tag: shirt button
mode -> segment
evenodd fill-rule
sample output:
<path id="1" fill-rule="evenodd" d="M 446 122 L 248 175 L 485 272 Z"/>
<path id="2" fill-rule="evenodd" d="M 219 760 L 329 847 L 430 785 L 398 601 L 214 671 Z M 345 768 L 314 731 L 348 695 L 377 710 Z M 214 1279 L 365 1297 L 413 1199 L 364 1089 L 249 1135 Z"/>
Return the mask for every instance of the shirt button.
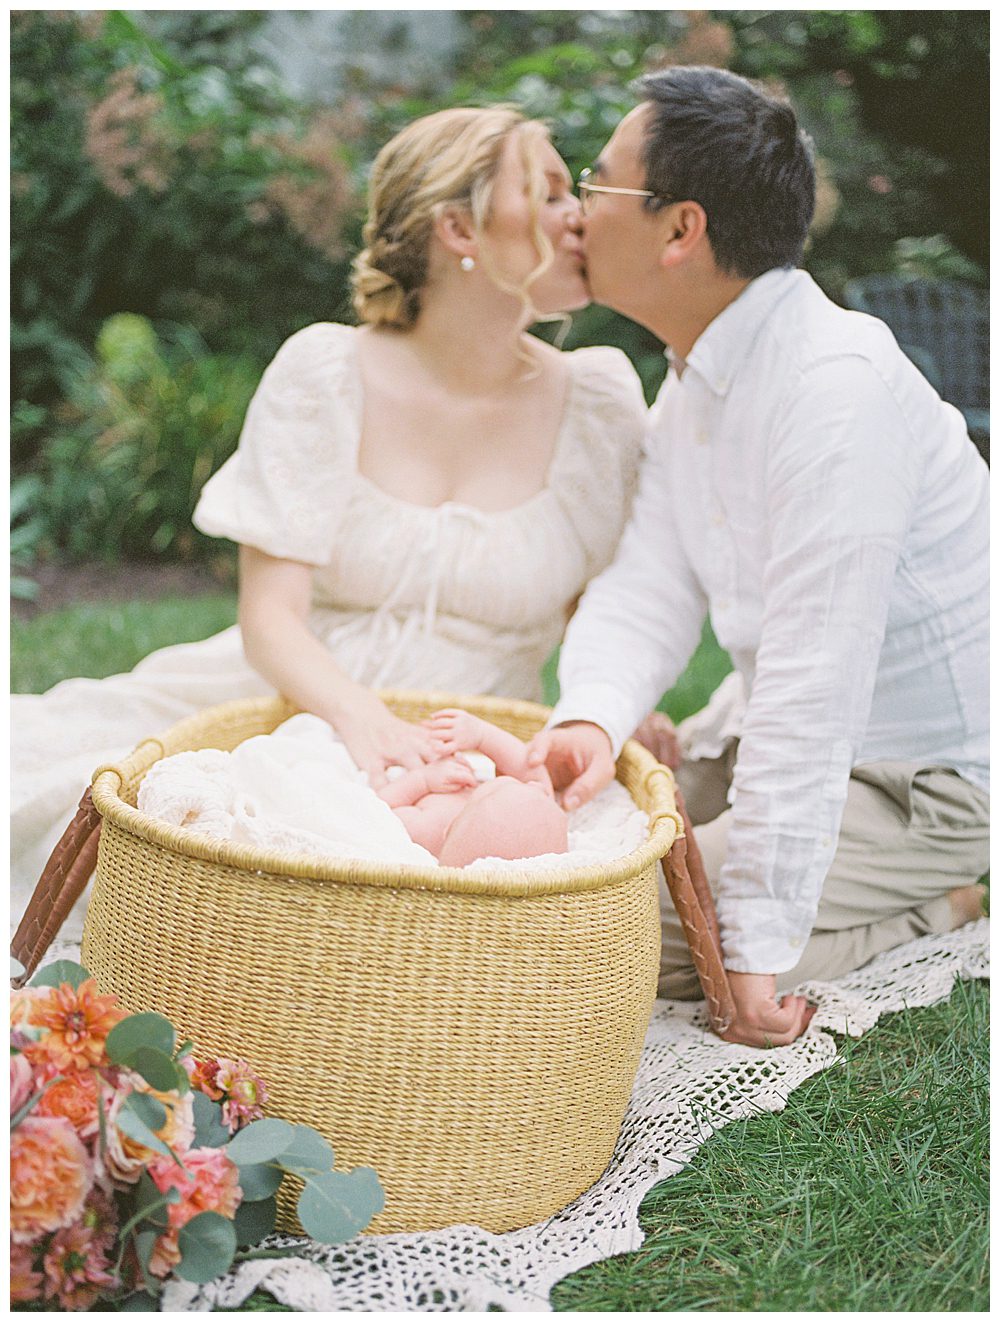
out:
<path id="1" fill-rule="evenodd" d="M 700 447 L 708 443 L 708 433 L 703 429 L 699 429 L 696 433 L 695 438 L 696 442 Z"/>
<path id="2" fill-rule="evenodd" d="M 801 938 L 796 938 L 789 939 L 789 945 L 794 949 L 800 949 L 803 943 Z"/>
<path id="3" fill-rule="evenodd" d="M 718 601 L 717 604 L 718 609 L 724 611 L 728 609 L 730 604 L 729 599 L 723 598 Z"/>
<path id="4" fill-rule="evenodd" d="M 726 522 L 724 515 L 718 512 L 713 518 L 713 525 L 717 528 L 721 528 L 725 526 Z"/>
<path id="5" fill-rule="evenodd" d="M 826 848 L 830 846 L 832 842 L 830 836 L 824 836 L 821 840 L 822 847 Z"/>

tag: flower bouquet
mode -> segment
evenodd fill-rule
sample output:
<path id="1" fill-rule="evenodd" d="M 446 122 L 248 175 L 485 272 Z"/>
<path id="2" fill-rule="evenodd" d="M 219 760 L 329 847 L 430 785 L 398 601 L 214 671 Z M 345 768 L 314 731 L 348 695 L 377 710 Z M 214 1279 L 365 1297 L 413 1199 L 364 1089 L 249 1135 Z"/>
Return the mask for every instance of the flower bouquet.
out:
<path id="1" fill-rule="evenodd" d="M 173 1025 L 156 1013 L 126 1014 L 114 996 L 102 996 L 82 966 L 63 960 L 39 970 L 29 986 L 11 995 L 11 1300 L 14 1305 L 79 1310 L 102 1304 L 154 1310 L 165 1278 L 172 1274 L 193 1282 L 209 1282 L 237 1261 L 262 1254 L 256 1247 L 275 1226 L 277 1192 L 287 1173 L 305 1182 L 296 1209 L 305 1232 L 321 1242 L 341 1244 L 365 1227 L 384 1206 L 383 1191 L 372 1168 L 333 1171 L 334 1153 L 328 1142 L 312 1128 L 262 1116 L 267 1088 L 244 1061 L 193 1059 L 189 1042 L 177 1046 Z"/>

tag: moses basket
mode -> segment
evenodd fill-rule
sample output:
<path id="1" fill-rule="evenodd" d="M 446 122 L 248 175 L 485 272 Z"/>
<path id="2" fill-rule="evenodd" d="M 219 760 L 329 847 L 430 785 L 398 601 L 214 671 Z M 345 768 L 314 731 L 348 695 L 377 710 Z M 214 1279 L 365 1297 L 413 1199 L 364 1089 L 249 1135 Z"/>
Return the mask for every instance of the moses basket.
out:
<path id="1" fill-rule="evenodd" d="M 81 959 L 104 993 L 114 993 L 130 1012 L 158 1010 L 195 1044 L 195 1055 L 244 1057 L 269 1085 L 268 1113 L 316 1127 L 333 1144 L 338 1169 L 374 1166 L 386 1193 L 385 1209 L 368 1228 L 373 1232 L 428 1230 L 465 1222 L 498 1232 L 535 1223 L 568 1204 L 599 1177 L 611 1158 L 633 1082 L 656 989 L 659 946 L 657 862 L 683 834 L 670 773 L 633 741 L 618 760 L 617 776 L 649 818 L 649 839 L 629 855 L 600 867 L 470 874 L 460 869 L 377 864 L 272 853 L 200 836 L 153 819 L 135 808 L 138 786 L 154 761 L 178 752 L 208 747 L 229 750 L 251 736 L 270 732 L 296 710 L 281 699 L 259 699 L 214 707 L 143 743 L 120 763 L 95 772 L 91 792 L 100 827 L 95 884 L 85 923 Z M 417 721 L 440 707 L 460 705 L 526 739 L 542 727 L 548 712 L 534 703 L 398 692 L 383 695 L 399 716 Z M 279 1207 L 279 1226 L 296 1231 L 293 1189 Z M 48 932 L 20 957 L 33 967 L 56 924 Z"/>

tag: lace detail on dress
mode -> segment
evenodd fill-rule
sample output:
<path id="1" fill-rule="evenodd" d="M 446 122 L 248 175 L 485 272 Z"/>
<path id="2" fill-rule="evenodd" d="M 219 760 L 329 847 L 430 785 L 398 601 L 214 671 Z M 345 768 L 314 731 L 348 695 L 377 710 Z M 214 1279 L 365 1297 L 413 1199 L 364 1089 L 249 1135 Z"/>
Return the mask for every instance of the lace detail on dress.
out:
<path id="1" fill-rule="evenodd" d="M 808 984 L 820 1007 L 805 1038 L 769 1052 L 722 1043 L 708 1032 L 704 1005 L 657 1001 L 639 1072 L 614 1156 L 602 1178 L 563 1212 L 531 1228 L 496 1236 L 466 1225 L 426 1234 L 360 1236 L 338 1249 L 275 1234 L 261 1246 L 297 1256 L 242 1264 L 217 1283 L 203 1286 L 174 1282 L 164 1292 L 163 1308 L 196 1311 L 238 1308 L 257 1287 L 264 1287 L 280 1302 L 302 1311 L 484 1311 L 491 1307 L 514 1311 L 548 1311 L 550 1288 L 568 1274 L 603 1258 L 637 1249 L 644 1239 L 636 1213 L 647 1189 L 684 1167 L 716 1129 L 763 1111 L 780 1112 L 796 1087 L 839 1059 L 832 1031 L 858 1037 L 887 1012 L 934 1004 L 948 997 L 956 979 L 988 977 L 988 923 L 984 920 L 944 936 L 924 937 L 881 956 L 863 969 L 833 982 Z"/>

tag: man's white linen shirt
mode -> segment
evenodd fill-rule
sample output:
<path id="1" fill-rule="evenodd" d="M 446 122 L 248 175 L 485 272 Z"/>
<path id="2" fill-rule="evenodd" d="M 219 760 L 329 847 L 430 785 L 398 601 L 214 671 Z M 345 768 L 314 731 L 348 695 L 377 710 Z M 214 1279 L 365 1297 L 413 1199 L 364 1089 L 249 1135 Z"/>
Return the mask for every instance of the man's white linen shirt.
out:
<path id="1" fill-rule="evenodd" d="M 851 771 L 858 764 L 890 759 L 953 768 L 977 786 L 988 788 L 988 475 L 957 410 L 942 401 L 879 320 L 836 307 L 804 272 L 783 268 L 753 281 L 699 336 L 679 377 L 671 368 L 653 408 L 639 494 L 615 562 L 589 586 L 567 631 L 559 671 L 562 696 L 549 723 L 589 719 L 608 731 L 615 752 L 681 673 L 698 642 L 705 613 L 744 680 L 748 699 L 734 774 L 728 853 L 720 878 L 718 904 L 726 966 L 735 971 L 778 974 L 796 965 L 815 918 L 821 888 L 833 858 Z"/>

